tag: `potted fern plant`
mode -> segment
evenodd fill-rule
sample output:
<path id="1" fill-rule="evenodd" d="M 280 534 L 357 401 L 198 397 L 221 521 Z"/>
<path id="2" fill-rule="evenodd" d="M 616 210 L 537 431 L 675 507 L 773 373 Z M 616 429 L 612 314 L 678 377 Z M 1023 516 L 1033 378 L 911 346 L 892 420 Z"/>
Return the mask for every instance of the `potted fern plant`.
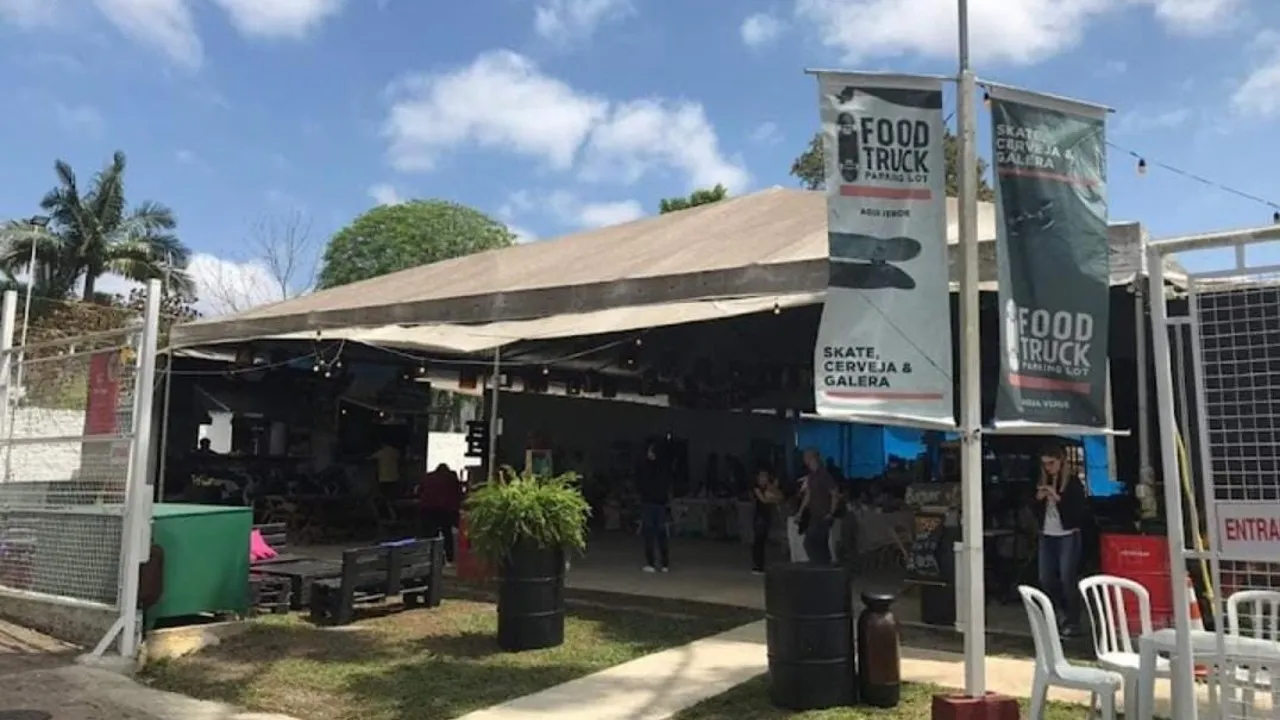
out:
<path id="1" fill-rule="evenodd" d="M 529 471 L 518 473 L 509 467 L 503 467 L 495 481 L 484 484 L 469 494 L 464 505 L 469 540 L 474 551 L 499 571 L 498 644 L 505 651 L 519 651 L 559 646 L 564 641 L 564 581 L 566 553 L 585 551 L 587 524 L 591 510 L 580 489 L 578 475 L 570 472 L 552 476 L 543 476 Z"/>

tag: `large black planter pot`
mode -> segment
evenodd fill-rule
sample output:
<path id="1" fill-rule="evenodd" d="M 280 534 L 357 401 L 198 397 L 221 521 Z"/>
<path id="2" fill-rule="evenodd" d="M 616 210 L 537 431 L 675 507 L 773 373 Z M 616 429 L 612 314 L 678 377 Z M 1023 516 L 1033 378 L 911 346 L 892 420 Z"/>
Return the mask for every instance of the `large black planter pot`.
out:
<path id="1" fill-rule="evenodd" d="M 563 644 L 565 615 L 564 588 L 565 560 L 563 550 L 541 548 L 531 543 L 521 543 L 513 548 L 503 566 L 498 605 L 498 644 L 505 651 L 522 651 L 554 647 Z"/>
<path id="2" fill-rule="evenodd" d="M 843 568 L 804 563 L 771 564 L 765 579 L 766 625 L 770 699 L 776 707 L 799 711 L 813 710 L 852 705 L 856 696 L 852 594 L 849 576 Z"/>

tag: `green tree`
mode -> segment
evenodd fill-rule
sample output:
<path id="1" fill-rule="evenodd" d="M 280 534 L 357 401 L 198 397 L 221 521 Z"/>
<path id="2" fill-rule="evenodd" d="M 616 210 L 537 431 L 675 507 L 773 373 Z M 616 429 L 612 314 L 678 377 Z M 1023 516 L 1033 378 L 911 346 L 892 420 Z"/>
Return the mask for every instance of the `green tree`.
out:
<path id="1" fill-rule="evenodd" d="M 184 270 L 190 253 L 174 233 L 177 223 L 170 208 L 147 200 L 130 209 L 125 203 L 125 155 L 117 150 L 110 162 L 95 176 L 87 191 L 82 190 L 70 165 L 59 159 L 54 165 L 59 184 L 45 195 L 39 206 L 50 221 L 44 229 L 23 221 L 8 222 L 0 231 L 0 271 L 10 278 L 29 269 L 32 247 L 36 249 L 35 290 L 45 297 L 68 298 L 80 283 L 84 301 L 101 301 L 96 289 L 98 278 L 110 273 L 135 281 L 163 278 L 174 288 L 190 295 L 194 285 Z"/>
<path id="2" fill-rule="evenodd" d="M 437 200 L 420 200 L 394 205 L 383 205 L 367 211 L 331 238 L 324 252 L 317 284 L 322 290 L 418 266 L 492 249 L 507 247 L 514 243 L 515 237 L 504 225 L 475 210 L 452 202 Z"/>
<path id="3" fill-rule="evenodd" d="M 452 202 L 437 200 L 420 200 L 396 205 L 382 205 L 366 212 L 331 238 L 324 252 L 318 278 L 318 288 L 326 289 L 414 267 L 514 244 L 515 237 L 506 226 L 473 209 Z M 464 419 L 474 416 L 477 399 L 447 391 L 431 389 L 432 416 L 429 425 L 431 431 L 457 432 L 462 429 Z"/>
<path id="4" fill-rule="evenodd" d="M 659 205 L 659 214 L 665 214 L 720 201 L 728 198 L 728 190 L 723 184 L 717 184 L 713 188 L 696 190 L 687 197 L 682 196 L 662 199 Z"/>
<path id="5" fill-rule="evenodd" d="M 825 168 L 822 133 L 818 132 L 812 137 L 806 150 L 794 160 L 789 173 L 798 179 L 803 187 L 813 190 L 823 189 L 825 185 Z M 957 138 L 950 130 L 946 128 L 943 140 L 943 150 L 945 165 L 945 182 L 946 194 L 953 197 L 958 195 L 959 144 Z M 994 192 L 987 179 L 988 163 L 980 157 L 977 164 L 978 192 L 978 200 L 990 202 L 995 200 Z"/>

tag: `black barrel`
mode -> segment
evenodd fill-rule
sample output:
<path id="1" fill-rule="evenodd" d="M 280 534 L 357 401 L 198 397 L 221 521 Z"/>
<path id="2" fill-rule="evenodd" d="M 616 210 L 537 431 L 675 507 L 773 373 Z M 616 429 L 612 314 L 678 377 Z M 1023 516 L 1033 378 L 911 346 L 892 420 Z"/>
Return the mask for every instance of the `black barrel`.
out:
<path id="1" fill-rule="evenodd" d="M 521 543 L 513 549 L 504 565 L 498 604 L 498 644 L 505 651 L 531 650 L 558 646 L 564 643 L 565 604 L 564 599 L 564 581 L 565 563 L 563 550 L 540 548 L 534 545 Z"/>
<path id="2" fill-rule="evenodd" d="M 790 563 L 770 566 L 767 573 L 765 592 L 770 699 L 776 707 L 800 711 L 852 705 L 855 699 L 856 675 L 854 658 L 852 596 L 849 576 L 844 568 L 804 563 Z"/>

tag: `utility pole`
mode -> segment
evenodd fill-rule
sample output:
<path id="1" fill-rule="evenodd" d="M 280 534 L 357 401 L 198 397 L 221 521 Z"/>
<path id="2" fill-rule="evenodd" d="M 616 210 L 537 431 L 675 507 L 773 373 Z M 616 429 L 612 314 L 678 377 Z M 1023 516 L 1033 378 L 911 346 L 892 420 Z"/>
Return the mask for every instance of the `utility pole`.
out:
<path id="1" fill-rule="evenodd" d="M 975 100 L 976 80 L 970 65 L 968 0 L 958 0 L 958 41 L 959 61 L 956 97 L 959 153 L 958 241 L 962 260 L 959 292 L 961 400 L 962 561 L 959 568 L 962 592 L 967 596 L 964 608 L 965 695 L 979 698 L 985 696 L 985 585 L 983 557 L 983 490 L 981 417 L 979 255 L 977 231 L 977 171 Z"/>

